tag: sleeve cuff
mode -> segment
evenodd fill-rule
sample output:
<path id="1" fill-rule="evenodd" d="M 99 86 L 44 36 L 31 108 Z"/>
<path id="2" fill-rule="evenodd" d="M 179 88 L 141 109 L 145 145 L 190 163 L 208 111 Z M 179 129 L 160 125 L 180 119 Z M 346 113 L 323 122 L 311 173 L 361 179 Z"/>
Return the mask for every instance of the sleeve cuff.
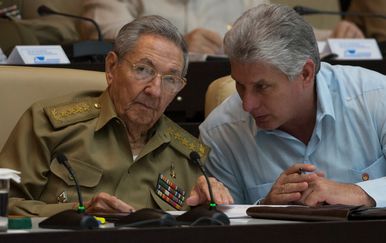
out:
<path id="1" fill-rule="evenodd" d="M 363 182 L 356 183 L 356 185 L 360 186 L 369 196 L 373 198 L 376 203 L 376 207 L 386 207 L 386 194 L 384 193 L 384 189 L 386 185 L 386 177 L 381 177 L 383 178 L 380 178 Z"/>

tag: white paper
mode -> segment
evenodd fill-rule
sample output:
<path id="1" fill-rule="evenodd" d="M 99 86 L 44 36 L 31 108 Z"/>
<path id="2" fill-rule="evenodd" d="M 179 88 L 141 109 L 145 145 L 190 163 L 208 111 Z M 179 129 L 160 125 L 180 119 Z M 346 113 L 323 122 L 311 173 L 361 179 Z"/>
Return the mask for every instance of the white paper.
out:
<path id="1" fill-rule="evenodd" d="M 223 212 L 230 218 L 240 218 L 249 217 L 246 212 L 248 208 L 253 207 L 306 207 L 308 206 L 300 205 L 256 205 L 238 204 L 234 204 L 232 205 L 217 205 L 217 209 Z"/>
<path id="2" fill-rule="evenodd" d="M 249 217 L 246 212 L 248 208 L 253 207 L 306 207 L 308 206 L 300 205 L 259 205 L 239 204 L 234 204 L 226 205 L 220 204 L 222 205 L 217 205 L 216 208 L 226 214 L 230 219 L 241 218 L 245 218 Z M 187 211 L 167 211 L 170 215 L 178 216 L 186 212 Z"/>
<path id="3" fill-rule="evenodd" d="M 250 207 L 254 206 L 256 205 L 238 204 L 233 204 L 231 205 L 217 205 L 217 209 L 223 212 L 230 218 L 239 218 L 250 217 L 246 214 L 246 210 Z"/>
<path id="4" fill-rule="evenodd" d="M 250 217 L 246 214 L 246 210 L 250 207 L 256 205 L 238 205 L 235 204 L 231 205 L 217 205 L 216 208 L 224 213 L 230 218 L 239 218 Z M 169 214 L 176 216 L 178 216 L 186 212 L 187 211 L 168 211 Z"/>

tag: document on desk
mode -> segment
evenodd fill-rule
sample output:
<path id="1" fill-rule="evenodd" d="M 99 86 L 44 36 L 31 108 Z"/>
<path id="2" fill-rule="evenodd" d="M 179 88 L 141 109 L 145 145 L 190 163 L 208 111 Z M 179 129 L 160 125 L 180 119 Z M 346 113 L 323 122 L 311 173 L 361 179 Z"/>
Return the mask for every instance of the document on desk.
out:
<path id="1" fill-rule="evenodd" d="M 240 218 L 249 217 L 246 212 L 248 208 L 249 208 L 256 205 L 238 204 L 234 204 L 230 205 L 218 205 L 217 208 L 219 210 L 226 214 L 230 219 L 233 218 Z"/>
<path id="2" fill-rule="evenodd" d="M 251 217 L 247 214 L 247 209 L 253 207 L 272 207 L 276 208 L 281 207 L 287 207 L 290 205 L 260 205 L 240 204 L 232 204 L 228 205 L 220 204 L 222 205 L 217 205 L 216 208 L 226 214 L 230 219 L 241 218 L 247 218 Z M 187 211 L 168 211 L 168 213 L 173 214 L 171 215 L 177 216 L 182 214 L 186 212 Z M 300 205 L 297 207 L 305 207 Z M 290 206 L 293 207 L 293 205 Z"/>
<path id="3" fill-rule="evenodd" d="M 305 207 L 307 206 L 297 205 L 258 205 L 238 204 L 234 204 L 232 205 L 219 205 L 218 204 L 217 209 L 223 212 L 230 218 L 237 218 L 250 217 L 247 212 L 248 209 L 252 207 L 263 207 L 268 208 L 266 207 L 273 208 L 277 208 L 296 207 Z"/>
<path id="4" fill-rule="evenodd" d="M 283 207 L 272 207 L 264 205 L 259 206 L 254 206 L 247 209 L 246 214 L 254 218 L 271 219 L 306 221 L 336 221 L 359 220 L 382 219 L 386 219 L 386 208 L 381 208 L 361 206 L 339 205 L 323 205 L 315 207 L 291 205 Z"/>
<path id="5" fill-rule="evenodd" d="M 217 205 L 216 208 L 217 209 L 220 211 L 224 212 L 230 219 L 235 218 L 243 218 L 250 217 L 246 214 L 246 210 L 250 207 L 255 205 Z M 182 214 L 186 212 L 187 211 L 166 211 L 172 215 L 177 216 Z"/>

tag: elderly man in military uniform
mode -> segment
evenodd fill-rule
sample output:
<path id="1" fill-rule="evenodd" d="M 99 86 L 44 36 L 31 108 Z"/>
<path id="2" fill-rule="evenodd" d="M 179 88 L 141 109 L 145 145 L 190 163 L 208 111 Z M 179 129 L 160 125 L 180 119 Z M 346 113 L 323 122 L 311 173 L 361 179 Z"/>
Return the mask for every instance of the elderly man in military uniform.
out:
<path id="1" fill-rule="evenodd" d="M 103 92 L 90 91 L 35 103 L 22 116 L 0 154 L 0 166 L 19 170 L 22 174 L 22 184 L 13 185 L 10 194 L 9 213 L 36 216 L 48 216 L 63 210 L 78 207 L 78 201 L 74 180 L 57 158 L 58 154 L 64 154 L 74 171 L 85 201 L 86 212 L 127 212 L 146 207 L 167 210 L 185 210 L 190 206 L 205 203 L 210 200 L 207 184 L 196 165 L 189 161 L 190 151 L 197 151 L 205 160 L 207 153 L 207 147 L 163 115 L 164 110 L 186 83 L 184 76 L 187 70 L 187 48 L 182 36 L 170 22 L 160 16 L 150 16 L 137 19 L 122 28 L 116 40 L 114 50 L 106 56 L 106 76 L 108 88 Z M 232 203 L 233 200 L 228 191 L 222 184 L 211 178 L 216 203 Z"/>

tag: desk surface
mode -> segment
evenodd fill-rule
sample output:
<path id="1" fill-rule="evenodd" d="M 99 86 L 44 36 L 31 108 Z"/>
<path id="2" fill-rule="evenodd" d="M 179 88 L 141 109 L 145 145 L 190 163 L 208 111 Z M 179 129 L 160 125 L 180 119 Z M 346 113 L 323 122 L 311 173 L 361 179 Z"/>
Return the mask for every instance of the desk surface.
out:
<path id="1" fill-rule="evenodd" d="M 244 219 L 244 222 L 234 223 L 230 226 L 208 226 L 186 227 L 144 228 L 109 229 L 82 231 L 66 231 L 48 230 L 42 231 L 36 230 L 30 233 L 24 233 L 13 231 L 6 233 L 0 233 L 0 242 L 37 242 L 42 243 L 47 242 L 64 243 L 73 242 L 109 242 L 113 243 L 126 242 L 237 242 L 294 242 L 298 243 L 303 242 L 310 242 L 314 243 L 319 242 L 386 242 L 386 220 L 366 221 L 330 222 L 315 222 L 311 223 L 267 220 L 253 219 Z"/>

